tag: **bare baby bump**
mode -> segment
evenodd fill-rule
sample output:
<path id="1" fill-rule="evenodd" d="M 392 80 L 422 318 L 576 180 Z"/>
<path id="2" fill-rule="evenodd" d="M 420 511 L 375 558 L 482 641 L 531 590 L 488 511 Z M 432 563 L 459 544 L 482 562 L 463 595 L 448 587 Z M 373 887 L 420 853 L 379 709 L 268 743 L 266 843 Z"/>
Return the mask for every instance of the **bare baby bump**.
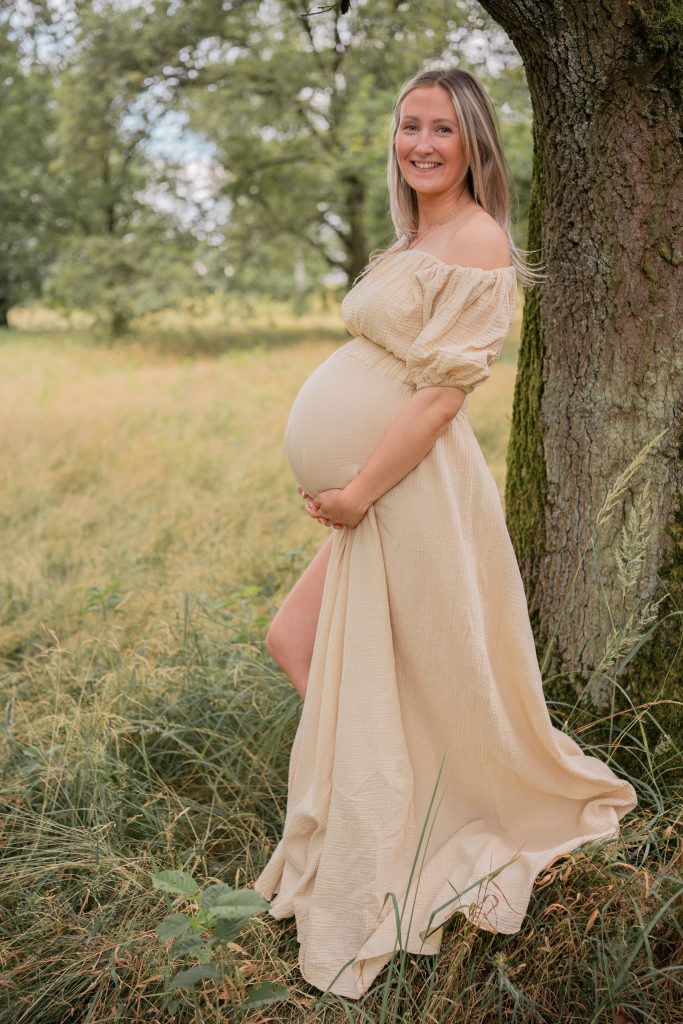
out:
<path id="1" fill-rule="evenodd" d="M 413 388 L 396 378 L 388 376 L 339 349 L 320 365 L 308 378 L 296 396 L 291 408 L 285 431 L 285 452 L 295 480 L 309 493 L 314 495 L 325 489 L 345 487 L 366 464 L 384 433 L 413 393 Z"/>

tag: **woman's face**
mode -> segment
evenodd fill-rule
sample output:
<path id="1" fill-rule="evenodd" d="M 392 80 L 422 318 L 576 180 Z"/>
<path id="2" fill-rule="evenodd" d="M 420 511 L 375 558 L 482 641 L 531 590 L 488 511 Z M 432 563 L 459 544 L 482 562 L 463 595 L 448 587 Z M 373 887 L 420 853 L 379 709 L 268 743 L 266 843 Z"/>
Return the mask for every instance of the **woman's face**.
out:
<path id="1" fill-rule="evenodd" d="M 459 129 L 451 98 L 445 89 L 438 85 L 418 87 L 412 90 L 401 103 L 399 123 L 395 139 L 395 146 L 398 163 L 405 180 L 419 193 L 439 194 L 453 190 L 466 175 L 467 165 L 463 154 Z M 420 163 L 436 166 L 421 167 Z"/>

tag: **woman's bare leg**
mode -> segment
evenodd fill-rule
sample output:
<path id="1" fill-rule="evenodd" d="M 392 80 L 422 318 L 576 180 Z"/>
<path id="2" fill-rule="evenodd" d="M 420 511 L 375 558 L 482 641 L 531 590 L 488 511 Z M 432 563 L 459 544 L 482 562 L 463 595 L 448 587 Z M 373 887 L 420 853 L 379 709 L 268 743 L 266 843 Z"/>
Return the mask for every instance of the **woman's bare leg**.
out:
<path id="1" fill-rule="evenodd" d="M 305 695 L 326 574 L 333 540 L 332 535 L 324 543 L 292 588 L 270 624 L 265 639 L 266 646 L 271 656 L 290 679 L 302 699 Z"/>

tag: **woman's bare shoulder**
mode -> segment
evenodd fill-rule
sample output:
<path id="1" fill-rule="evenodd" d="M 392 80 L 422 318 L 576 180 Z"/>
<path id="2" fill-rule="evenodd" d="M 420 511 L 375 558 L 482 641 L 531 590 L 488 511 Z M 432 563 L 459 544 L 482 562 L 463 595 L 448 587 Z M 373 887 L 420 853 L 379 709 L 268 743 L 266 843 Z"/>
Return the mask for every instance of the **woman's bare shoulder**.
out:
<path id="1" fill-rule="evenodd" d="M 443 238 L 440 257 L 444 262 L 488 269 L 494 269 L 510 266 L 510 248 L 507 234 L 491 215 L 481 208 L 471 216 L 461 225 L 454 228 L 450 235 Z"/>

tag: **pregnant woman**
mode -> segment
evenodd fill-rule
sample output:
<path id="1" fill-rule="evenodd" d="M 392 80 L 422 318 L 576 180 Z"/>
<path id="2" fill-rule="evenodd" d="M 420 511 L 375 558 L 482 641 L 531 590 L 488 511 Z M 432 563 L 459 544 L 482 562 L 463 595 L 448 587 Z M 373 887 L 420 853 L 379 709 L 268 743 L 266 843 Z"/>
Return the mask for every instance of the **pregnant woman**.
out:
<path id="1" fill-rule="evenodd" d="M 508 934 L 520 931 L 535 879 L 553 860 L 587 842 L 619 835 L 619 820 L 637 804 L 633 787 L 550 723 L 523 587 L 497 488 L 467 418 L 467 396 L 489 377 L 515 313 L 518 279 L 534 281 L 510 237 L 507 180 L 495 113 L 477 78 L 460 69 L 422 72 L 404 87 L 396 102 L 387 176 L 397 243 L 373 257 L 342 302 L 343 319 L 352 336 L 307 379 L 294 402 L 286 428 L 286 453 L 309 513 L 332 533 L 278 611 L 266 637 L 269 650 L 305 698 L 291 754 L 287 808 L 282 837 L 255 884 L 276 919 L 295 915 L 301 975 L 314 987 L 354 999 L 363 995 L 399 945 L 413 953 L 437 954 L 446 921 L 459 912 L 483 930 Z"/>

